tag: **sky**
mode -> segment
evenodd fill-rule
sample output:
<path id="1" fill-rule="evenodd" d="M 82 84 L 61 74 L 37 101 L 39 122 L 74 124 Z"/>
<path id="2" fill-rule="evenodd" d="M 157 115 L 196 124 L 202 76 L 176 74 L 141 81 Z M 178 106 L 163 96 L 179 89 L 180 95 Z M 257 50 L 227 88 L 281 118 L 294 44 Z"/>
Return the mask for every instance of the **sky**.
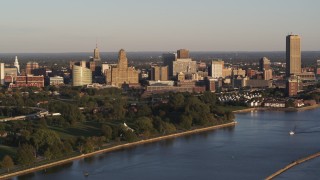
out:
<path id="1" fill-rule="evenodd" d="M 185 48 L 191 51 L 285 51 L 285 36 L 291 33 L 300 35 L 302 42 L 302 51 L 320 51 L 320 15 L 319 10 L 320 0 L 180 0 L 53 0 L 9 0 L 0 2 L 0 53 L 35 53 L 90 52 L 95 48 L 97 41 L 100 51 L 105 52 L 117 51 L 122 48 L 128 51 L 174 51 L 178 49 Z"/>

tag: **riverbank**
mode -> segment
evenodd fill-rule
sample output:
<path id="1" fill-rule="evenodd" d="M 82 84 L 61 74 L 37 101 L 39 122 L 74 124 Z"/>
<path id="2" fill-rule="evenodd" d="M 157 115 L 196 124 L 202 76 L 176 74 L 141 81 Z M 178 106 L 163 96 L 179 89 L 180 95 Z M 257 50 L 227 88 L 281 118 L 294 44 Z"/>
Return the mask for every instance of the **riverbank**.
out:
<path id="1" fill-rule="evenodd" d="M 318 108 L 320 108 L 320 104 L 315 104 L 317 105 L 308 106 L 297 108 L 270 108 L 260 107 L 250 108 L 239 110 L 233 111 L 233 113 L 246 113 L 256 111 L 278 111 L 291 112 L 295 112 L 299 111 L 299 112 L 308 110 L 312 110 Z"/>
<path id="2" fill-rule="evenodd" d="M 6 174 L 0 176 L 0 179 L 7 179 L 13 177 L 22 175 L 34 172 L 52 167 L 64 164 L 71 162 L 75 160 L 81 159 L 95 155 L 99 154 L 118 150 L 143 144 L 155 142 L 168 139 L 179 137 L 187 135 L 194 134 L 211 130 L 227 127 L 235 126 L 237 122 L 232 122 L 230 123 L 229 123 L 213 126 L 202 128 L 192 130 L 173 134 L 157 137 L 144 140 L 137 141 L 135 142 L 118 145 L 104 149 L 98 150 L 94 152 L 80 155 L 62 160 L 31 168 L 19 171 Z"/>
<path id="3" fill-rule="evenodd" d="M 316 153 L 307 157 L 303 158 L 302 158 L 291 163 L 285 167 L 279 170 L 266 178 L 266 180 L 270 180 L 273 179 L 286 171 L 300 164 L 310 160 L 313 159 L 314 159 L 320 156 L 320 152 L 319 152 L 317 153 Z"/>

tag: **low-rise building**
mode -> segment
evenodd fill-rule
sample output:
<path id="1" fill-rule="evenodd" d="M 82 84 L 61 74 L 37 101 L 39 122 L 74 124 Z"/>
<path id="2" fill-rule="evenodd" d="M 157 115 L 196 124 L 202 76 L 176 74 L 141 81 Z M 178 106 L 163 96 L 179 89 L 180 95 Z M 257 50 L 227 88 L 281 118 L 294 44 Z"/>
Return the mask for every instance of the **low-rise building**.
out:
<path id="1" fill-rule="evenodd" d="M 60 76 L 56 76 L 48 78 L 50 79 L 50 85 L 54 86 L 58 85 L 57 86 L 65 84 L 64 83 L 64 78 Z"/>
<path id="2" fill-rule="evenodd" d="M 37 87 L 41 88 L 44 87 L 44 76 L 39 76 L 28 75 L 24 76 L 18 76 L 16 77 L 16 81 L 14 83 L 10 83 L 9 87 L 13 88 L 16 87 Z"/>
<path id="3" fill-rule="evenodd" d="M 264 103 L 264 107 L 277 108 L 285 108 L 286 106 L 286 102 L 284 101 L 265 101 Z"/>

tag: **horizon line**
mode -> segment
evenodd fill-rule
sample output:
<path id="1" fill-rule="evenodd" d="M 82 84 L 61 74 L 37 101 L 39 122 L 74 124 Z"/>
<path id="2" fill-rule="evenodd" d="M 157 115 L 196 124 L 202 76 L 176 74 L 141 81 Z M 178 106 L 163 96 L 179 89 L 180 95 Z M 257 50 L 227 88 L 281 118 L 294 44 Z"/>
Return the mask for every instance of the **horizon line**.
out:
<path id="1" fill-rule="evenodd" d="M 200 52 L 206 53 L 210 52 L 215 53 L 231 53 L 229 52 L 236 53 L 240 53 L 245 52 L 249 53 L 266 52 L 286 52 L 285 50 L 277 51 L 279 50 L 262 51 L 258 51 L 252 50 L 254 51 L 242 50 L 238 51 L 234 50 L 226 51 L 228 50 L 216 51 L 207 51 L 203 50 L 190 51 L 189 49 L 189 53 L 195 53 L 193 52 L 199 53 Z M 72 52 L 72 51 L 70 52 L 0 52 L 0 54 L 60 54 L 77 53 L 93 53 L 93 51 L 77 51 Z M 158 51 L 126 51 L 126 53 L 148 53 L 152 52 L 167 53 L 173 53 L 177 51 L 166 51 L 160 50 Z M 100 51 L 100 53 L 117 53 L 120 51 Z M 305 51 L 300 51 L 303 52 L 320 52 L 320 50 L 303 50 Z"/>

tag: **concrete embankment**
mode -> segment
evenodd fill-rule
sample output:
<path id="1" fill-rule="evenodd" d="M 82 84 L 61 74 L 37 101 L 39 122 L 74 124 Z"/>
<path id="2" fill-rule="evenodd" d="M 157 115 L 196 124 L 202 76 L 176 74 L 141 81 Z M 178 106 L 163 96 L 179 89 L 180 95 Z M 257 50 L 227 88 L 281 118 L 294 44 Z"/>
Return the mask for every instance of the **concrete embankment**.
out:
<path id="1" fill-rule="evenodd" d="M 320 156 L 320 152 L 316 153 L 307 157 L 303 158 L 300 159 L 293 162 L 281 169 L 271 175 L 266 178 L 266 180 L 270 180 L 273 179 L 286 171 L 294 167 L 295 166 L 296 166 L 309 160 L 316 158 Z"/>
<path id="2" fill-rule="evenodd" d="M 70 158 L 39 166 L 7 174 L 3 175 L 0 176 L 0 179 L 6 179 L 17 176 L 30 173 L 41 170 L 60 165 L 80 159 L 107 152 L 109 152 L 126 148 L 139 145 L 142 144 L 150 143 L 167 139 L 183 136 L 191 134 L 194 134 L 211 130 L 227 127 L 235 126 L 237 122 L 230 122 L 232 123 L 228 123 L 220 125 L 213 126 L 202 128 L 192 130 L 179 133 L 152 138 L 135 142 L 118 145 L 108 148 L 95 151 L 95 152 L 84 154 Z"/>
<path id="3" fill-rule="evenodd" d="M 232 111 L 235 113 L 246 113 L 254 111 L 277 111 L 292 112 L 301 111 L 312 110 L 318 108 L 320 108 L 320 104 L 316 104 L 318 105 L 307 106 L 298 108 L 269 108 L 263 107 L 249 108 L 240 110 Z"/>

